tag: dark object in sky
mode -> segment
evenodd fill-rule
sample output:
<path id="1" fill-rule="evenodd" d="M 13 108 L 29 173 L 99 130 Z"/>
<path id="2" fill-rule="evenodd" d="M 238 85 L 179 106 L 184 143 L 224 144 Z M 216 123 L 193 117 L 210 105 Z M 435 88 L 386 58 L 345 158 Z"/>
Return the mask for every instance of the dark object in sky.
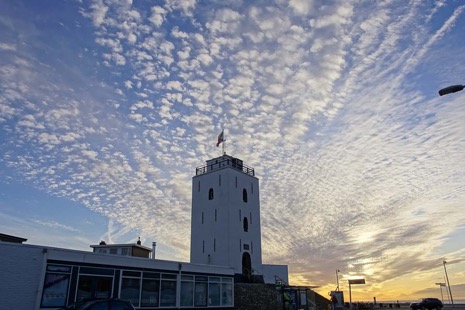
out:
<path id="1" fill-rule="evenodd" d="M 460 91 L 464 89 L 465 87 L 465 85 L 453 85 L 442 89 L 438 92 L 440 96 L 441 96 L 452 93 Z"/>

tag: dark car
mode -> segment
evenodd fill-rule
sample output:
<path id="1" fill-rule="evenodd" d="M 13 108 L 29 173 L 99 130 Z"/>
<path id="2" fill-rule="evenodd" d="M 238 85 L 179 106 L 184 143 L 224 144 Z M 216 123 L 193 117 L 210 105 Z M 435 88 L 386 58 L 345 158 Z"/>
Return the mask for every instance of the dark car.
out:
<path id="1" fill-rule="evenodd" d="M 111 299 L 100 299 L 81 301 L 62 309 L 73 310 L 135 310 L 134 306 L 128 301 L 113 298 Z"/>
<path id="2" fill-rule="evenodd" d="M 410 308 L 413 310 L 420 310 L 428 309 L 430 310 L 435 309 L 440 310 L 443 306 L 443 304 L 439 299 L 435 298 L 423 298 L 419 300 L 410 304 Z"/>

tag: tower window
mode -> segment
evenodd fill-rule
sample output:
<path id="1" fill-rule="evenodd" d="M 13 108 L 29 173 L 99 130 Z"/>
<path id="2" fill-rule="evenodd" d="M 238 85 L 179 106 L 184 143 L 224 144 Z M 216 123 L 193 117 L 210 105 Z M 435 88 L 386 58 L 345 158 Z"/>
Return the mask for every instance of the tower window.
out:
<path id="1" fill-rule="evenodd" d="M 248 220 L 245 216 L 243 222 L 243 228 L 245 232 L 248 232 Z"/>
<path id="2" fill-rule="evenodd" d="M 200 181 L 198 181 L 198 192 L 200 192 Z"/>
<path id="3" fill-rule="evenodd" d="M 247 200 L 247 191 L 244 187 L 243 192 L 243 202 L 247 202 L 248 198 Z"/>
<path id="4" fill-rule="evenodd" d="M 219 186 L 221 186 L 221 175 L 219 175 Z"/>
<path id="5" fill-rule="evenodd" d="M 240 246 L 239 249 L 240 247 L 240 252 L 242 252 L 242 241 L 240 238 Z"/>
<path id="6" fill-rule="evenodd" d="M 201 223 L 204 224 L 204 212 L 202 212 L 201 217 Z"/>
<path id="7" fill-rule="evenodd" d="M 213 243 L 214 247 L 214 252 L 216 252 L 216 238 L 214 238 L 214 245 Z"/>
<path id="8" fill-rule="evenodd" d="M 235 180 L 235 185 L 237 189 L 238 186 L 238 179 L 236 175 Z"/>
<path id="9" fill-rule="evenodd" d="M 214 193 L 213 188 L 211 188 L 209 189 L 208 198 L 209 200 L 213 200 L 214 196 Z"/>
<path id="10" fill-rule="evenodd" d="M 251 183 L 251 192 L 253 195 L 253 183 Z"/>

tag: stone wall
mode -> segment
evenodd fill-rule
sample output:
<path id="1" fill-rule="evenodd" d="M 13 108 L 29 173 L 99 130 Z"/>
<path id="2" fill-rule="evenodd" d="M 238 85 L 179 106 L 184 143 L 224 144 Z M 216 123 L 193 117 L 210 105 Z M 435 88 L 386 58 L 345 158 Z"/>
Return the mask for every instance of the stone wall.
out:
<path id="1" fill-rule="evenodd" d="M 247 283 L 238 283 L 234 285 L 234 302 L 235 306 L 234 309 L 241 310 L 282 310 L 283 308 L 281 295 L 280 291 L 276 290 L 274 285 L 265 284 Z"/>

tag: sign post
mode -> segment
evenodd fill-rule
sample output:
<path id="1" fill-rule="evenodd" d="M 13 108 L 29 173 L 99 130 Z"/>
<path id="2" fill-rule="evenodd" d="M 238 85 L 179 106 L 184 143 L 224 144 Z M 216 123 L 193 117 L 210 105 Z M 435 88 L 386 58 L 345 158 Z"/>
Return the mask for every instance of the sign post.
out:
<path id="1" fill-rule="evenodd" d="M 348 280 L 349 284 L 349 288 L 350 302 L 350 310 L 352 310 L 352 303 L 351 286 L 353 284 L 365 284 L 365 279 L 350 279 Z"/>

